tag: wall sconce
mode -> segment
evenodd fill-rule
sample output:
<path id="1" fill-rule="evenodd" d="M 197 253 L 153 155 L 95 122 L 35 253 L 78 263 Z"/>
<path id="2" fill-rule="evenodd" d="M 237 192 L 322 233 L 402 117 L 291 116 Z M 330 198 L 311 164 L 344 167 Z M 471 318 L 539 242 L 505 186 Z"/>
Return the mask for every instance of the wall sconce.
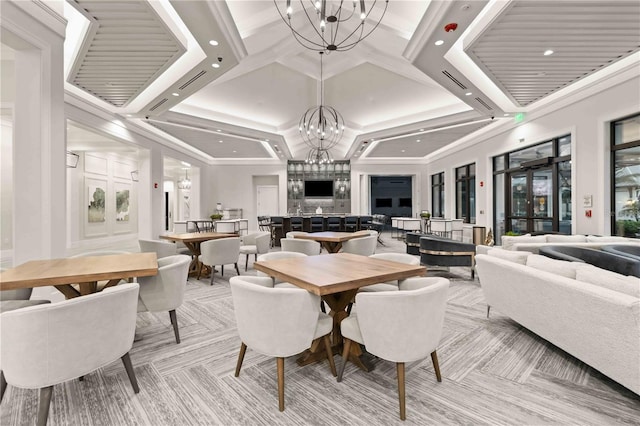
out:
<path id="1" fill-rule="evenodd" d="M 76 153 L 70 151 L 66 151 L 66 167 L 69 168 L 77 168 L 78 163 L 79 159 L 79 155 Z"/>
<path id="2" fill-rule="evenodd" d="M 131 172 L 131 178 L 133 182 L 138 182 L 139 180 L 139 171 L 137 170 L 135 170 Z"/>

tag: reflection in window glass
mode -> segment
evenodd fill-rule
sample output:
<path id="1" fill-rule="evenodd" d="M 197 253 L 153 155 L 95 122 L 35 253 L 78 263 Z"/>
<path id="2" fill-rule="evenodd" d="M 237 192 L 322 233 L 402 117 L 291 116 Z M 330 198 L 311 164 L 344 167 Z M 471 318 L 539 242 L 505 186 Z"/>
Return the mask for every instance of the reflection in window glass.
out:
<path id="1" fill-rule="evenodd" d="M 640 140 L 640 115 L 639 115 L 622 120 L 613 123 L 614 129 L 614 144 L 617 145 L 623 144 Z"/>
<path id="2" fill-rule="evenodd" d="M 431 176 L 432 188 L 432 209 L 431 213 L 432 217 L 444 217 L 444 172 L 440 172 L 442 173 L 435 174 Z"/>
<path id="3" fill-rule="evenodd" d="M 496 174 L 494 178 L 494 240 L 496 244 L 500 244 L 501 238 L 505 231 L 505 201 L 504 197 L 505 185 L 505 173 Z"/>
<path id="4" fill-rule="evenodd" d="M 513 152 L 509 154 L 509 168 L 518 168 L 522 163 L 542 158 L 553 156 L 553 142 L 546 142 L 530 147 L 526 148 L 522 150 Z"/>
<path id="5" fill-rule="evenodd" d="M 572 136 L 568 135 L 558 139 L 558 157 L 569 156 L 571 155 L 571 137 Z"/>
<path id="6" fill-rule="evenodd" d="M 640 237 L 640 146 L 615 151 L 614 163 L 615 175 L 615 214 L 616 224 L 615 234 L 628 237 Z"/>
<path id="7" fill-rule="evenodd" d="M 571 161 L 566 161 L 558 164 L 558 198 L 557 202 L 559 207 L 559 232 L 566 234 L 571 234 L 572 232 L 571 228 L 572 212 L 571 210 L 572 206 L 571 202 L 572 198 L 571 181 Z"/>

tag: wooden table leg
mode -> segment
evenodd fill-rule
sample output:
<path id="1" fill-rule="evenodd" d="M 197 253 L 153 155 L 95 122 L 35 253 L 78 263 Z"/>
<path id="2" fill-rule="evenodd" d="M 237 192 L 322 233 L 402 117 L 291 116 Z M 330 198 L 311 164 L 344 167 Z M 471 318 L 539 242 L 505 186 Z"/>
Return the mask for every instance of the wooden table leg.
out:
<path id="1" fill-rule="evenodd" d="M 333 319 L 332 346 L 332 350 L 334 354 L 342 354 L 342 336 L 340 328 L 340 322 L 347 317 L 346 307 L 356 295 L 357 289 L 347 291 L 323 296 L 323 300 L 328 304 L 331 310 L 329 313 Z M 318 339 L 310 349 L 304 352 L 296 362 L 301 366 L 322 360 L 327 357 L 323 339 Z M 368 372 L 373 370 L 373 366 L 362 357 L 363 353 L 360 345 L 355 343 L 351 345 L 349 360 L 353 362 L 360 368 Z"/>
<path id="2" fill-rule="evenodd" d="M 71 299 L 77 297 L 81 295 L 80 292 L 70 285 L 66 284 L 67 285 L 56 285 L 55 288 L 59 291 L 64 294 L 64 295 L 67 299 Z"/>
<path id="3" fill-rule="evenodd" d="M 321 243 L 323 247 L 329 253 L 338 253 L 342 246 L 342 243 L 340 242 L 322 241 Z"/>

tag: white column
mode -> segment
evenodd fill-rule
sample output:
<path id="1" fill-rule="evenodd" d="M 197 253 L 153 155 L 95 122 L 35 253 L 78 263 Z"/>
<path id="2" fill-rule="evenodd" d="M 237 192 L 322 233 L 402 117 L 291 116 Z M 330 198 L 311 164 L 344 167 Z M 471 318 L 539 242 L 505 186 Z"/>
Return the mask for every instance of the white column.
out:
<path id="1" fill-rule="evenodd" d="M 63 257 L 66 250 L 66 157 L 63 72 L 63 34 L 58 26 L 55 30 L 30 16 L 12 2 L 4 2 L 2 13 L 3 41 L 8 42 L 15 50 L 16 97 L 14 106 L 13 173 L 13 196 L 14 218 L 13 225 L 14 247 L 13 265 L 17 265 L 31 259 Z M 53 12 L 47 11 L 47 18 L 51 18 Z"/>

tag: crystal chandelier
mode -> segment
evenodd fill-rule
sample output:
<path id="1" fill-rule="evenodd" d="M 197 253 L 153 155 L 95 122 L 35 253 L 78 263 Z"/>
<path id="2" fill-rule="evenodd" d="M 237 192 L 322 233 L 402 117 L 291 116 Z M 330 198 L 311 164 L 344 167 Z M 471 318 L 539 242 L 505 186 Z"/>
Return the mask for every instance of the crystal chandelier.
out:
<path id="1" fill-rule="evenodd" d="M 318 106 L 308 109 L 303 115 L 299 123 L 299 132 L 303 140 L 311 149 L 307 156 L 306 163 L 323 163 L 334 162 L 329 150 L 338 144 L 343 135 L 345 126 L 344 120 L 339 112 L 335 108 L 323 104 L 323 64 L 322 60 L 324 52 L 320 52 L 320 102 Z"/>
<path id="2" fill-rule="evenodd" d="M 385 14 L 388 6 L 388 0 L 361 0 L 355 1 L 333 0 L 298 0 L 299 5 L 293 0 L 274 0 L 275 5 L 282 19 L 291 30 L 294 37 L 302 46 L 308 49 L 318 51 L 345 51 L 351 49 L 368 36 L 377 28 Z"/>
<path id="3" fill-rule="evenodd" d="M 179 179 L 177 185 L 179 189 L 184 190 L 190 190 L 191 188 L 191 181 L 188 177 L 188 169 L 185 169 L 185 178 L 183 179 Z"/>

